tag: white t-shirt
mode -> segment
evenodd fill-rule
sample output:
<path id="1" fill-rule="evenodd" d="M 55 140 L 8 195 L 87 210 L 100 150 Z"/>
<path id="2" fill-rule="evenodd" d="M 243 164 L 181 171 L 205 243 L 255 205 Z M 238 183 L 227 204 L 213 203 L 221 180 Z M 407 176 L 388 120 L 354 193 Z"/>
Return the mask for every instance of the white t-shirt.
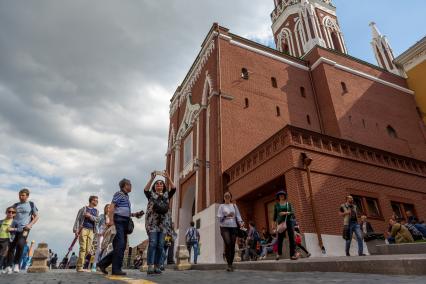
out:
<path id="1" fill-rule="evenodd" d="M 231 203 L 229 204 L 221 204 L 219 207 L 217 217 L 219 218 L 219 222 L 221 227 L 232 227 L 236 228 L 237 226 L 236 219 L 237 217 L 238 222 L 242 222 L 242 219 L 238 208 L 237 205 Z M 230 213 L 234 213 L 234 217 L 227 217 Z"/>

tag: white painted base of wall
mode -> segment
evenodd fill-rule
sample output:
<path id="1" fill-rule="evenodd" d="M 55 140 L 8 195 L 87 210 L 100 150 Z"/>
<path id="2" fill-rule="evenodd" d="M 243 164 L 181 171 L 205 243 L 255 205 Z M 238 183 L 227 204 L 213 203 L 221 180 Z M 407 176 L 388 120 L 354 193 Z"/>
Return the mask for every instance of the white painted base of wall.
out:
<path id="1" fill-rule="evenodd" d="M 331 235 L 323 234 L 321 235 L 326 252 L 325 254 L 322 253 L 320 248 L 318 242 L 317 234 L 313 233 L 305 233 L 304 235 L 306 247 L 307 250 L 311 253 L 312 257 L 342 256 L 346 256 L 345 249 L 345 241 L 342 236 L 336 235 Z M 351 256 L 358 256 L 358 247 L 357 242 L 355 238 L 353 238 L 351 243 L 350 252 Z M 363 253 L 367 255 L 369 254 L 365 242 L 363 242 Z"/>
<path id="2" fill-rule="evenodd" d="M 220 232 L 218 218 L 216 217 L 219 205 L 220 204 L 212 204 L 211 206 L 202 211 L 197 213 L 193 218 L 195 223 L 200 218 L 200 227 L 199 231 L 200 235 L 200 254 L 198 257 L 198 263 L 224 263 L 223 258 L 223 253 L 224 249 L 223 242 Z M 193 258 L 191 254 L 191 263 Z"/>

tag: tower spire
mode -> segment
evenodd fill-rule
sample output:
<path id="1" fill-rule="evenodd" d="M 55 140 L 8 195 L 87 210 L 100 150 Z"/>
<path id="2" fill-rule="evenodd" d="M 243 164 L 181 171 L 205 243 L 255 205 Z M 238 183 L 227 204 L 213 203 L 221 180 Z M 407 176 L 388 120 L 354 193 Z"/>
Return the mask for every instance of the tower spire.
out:
<path id="1" fill-rule="evenodd" d="M 387 36 L 382 35 L 377 26 L 375 22 L 372 22 L 368 25 L 371 27 L 372 35 L 372 40 L 371 44 L 378 64 L 381 68 L 388 70 L 388 71 L 399 75 L 399 71 L 394 63 L 394 57 L 392 49 L 386 37 Z"/>

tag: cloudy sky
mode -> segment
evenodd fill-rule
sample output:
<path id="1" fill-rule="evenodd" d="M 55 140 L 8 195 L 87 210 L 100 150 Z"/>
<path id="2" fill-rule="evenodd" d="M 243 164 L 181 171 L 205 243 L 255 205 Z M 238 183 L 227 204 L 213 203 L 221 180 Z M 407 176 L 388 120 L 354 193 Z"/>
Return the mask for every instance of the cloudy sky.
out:
<path id="1" fill-rule="evenodd" d="M 110 1 L 55 0 L 47 1 L 0 1 L 0 210 L 17 201 L 17 191 L 24 186 L 31 189 L 31 198 L 39 207 L 41 219 L 31 232 L 31 239 L 47 242 L 62 257 L 73 236 L 72 227 L 77 210 L 86 203 L 89 195 L 96 194 L 100 196 L 100 207 L 111 199 L 121 177 L 131 178 L 134 187 L 131 197 L 134 209 L 145 209 L 146 203 L 142 191 L 151 170 L 164 168 L 167 140 L 169 100 L 191 65 L 205 36 L 213 22 L 218 22 L 232 32 L 268 45 L 272 45 L 269 15 L 273 8 L 273 0 L 132 0 Z M 369 21 L 375 20 L 383 33 L 387 34 L 396 54 L 399 54 L 425 35 L 426 21 L 423 14 L 426 9 L 426 0 L 399 1 L 395 0 L 334 0 L 350 54 L 374 63 L 373 55 L 369 45 L 370 38 Z M 131 237 L 131 246 L 146 238 L 142 219 Z"/>

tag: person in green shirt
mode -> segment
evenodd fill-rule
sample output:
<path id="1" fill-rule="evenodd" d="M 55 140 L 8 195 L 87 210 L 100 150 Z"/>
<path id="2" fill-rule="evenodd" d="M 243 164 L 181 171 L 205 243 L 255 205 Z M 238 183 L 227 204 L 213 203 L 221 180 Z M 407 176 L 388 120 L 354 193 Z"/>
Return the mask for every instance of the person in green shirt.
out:
<path id="1" fill-rule="evenodd" d="M 13 232 L 17 230 L 16 226 L 16 222 L 14 222 L 14 218 L 16 214 L 16 209 L 13 207 L 8 207 L 6 210 L 6 218 L 0 221 L 0 270 L 4 273 L 7 271 L 3 271 L 3 267 L 8 267 L 9 265 L 7 262 L 7 256 L 9 245 L 12 240 L 14 236 Z"/>
<path id="2" fill-rule="evenodd" d="M 296 245 L 295 244 L 293 222 L 294 216 L 294 212 L 291 203 L 288 202 L 287 197 L 287 193 L 283 190 L 277 192 L 276 197 L 277 202 L 274 207 L 274 215 L 273 219 L 275 223 L 275 229 L 277 230 L 278 240 L 278 252 L 275 260 L 279 260 L 282 254 L 282 249 L 283 241 L 285 237 L 285 233 L 287 232 L 289 240 L 290 254 L 290 260 L 297 260 L 295 249 Z M 279 232 L 280 225 L 285 222 L 287 228 L 283 232 Z"/>

